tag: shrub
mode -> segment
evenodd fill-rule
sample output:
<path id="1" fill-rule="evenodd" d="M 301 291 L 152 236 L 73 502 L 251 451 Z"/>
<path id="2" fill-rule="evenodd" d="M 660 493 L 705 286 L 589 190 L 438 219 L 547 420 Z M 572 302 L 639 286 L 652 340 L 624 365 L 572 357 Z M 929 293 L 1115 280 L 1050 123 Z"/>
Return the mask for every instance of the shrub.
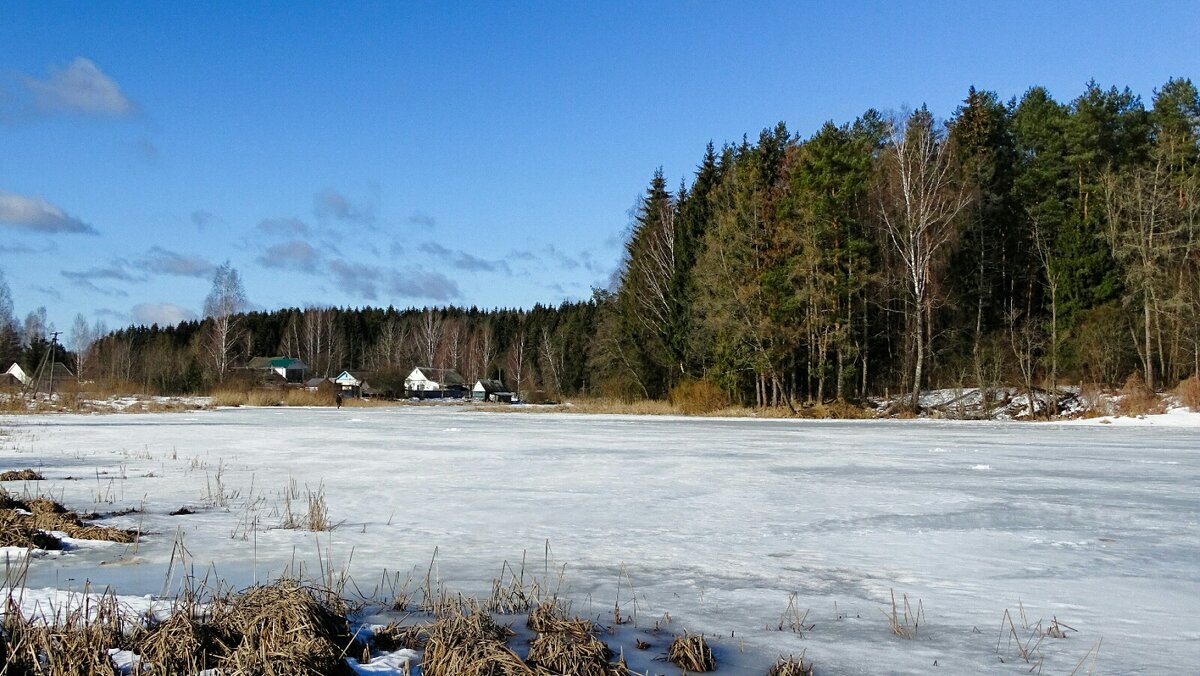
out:
<path id="1" fill-rule="evenodd" d="M 1121 392 L 1121 399 L 1118 406 L 1119 414 L 1133 416 L 1162 413 L 1165 409 L 1164 403 L 1157 395 L 1145 382 L 1139 371 L 1134 371 L 1126 380 Z"/>
<path id="2" fill-rule="evenodd" d="M 702 380 L 689 380 L 681 383 L 672 388 L 669 395 L 670 402 L 680 409 L 684 414 L 693 415 L 711 413 L 720 410 L 729 406 L 729 401 L 726 395 L 720 388 L 709 382 Z"/>
<path id="3" fill-rule="evenodd" d="M 1181 381 L 1174 391 L 1181 403 L 1194 411 L 1200 411 L 1200 377 L 1194 375 Z"/>

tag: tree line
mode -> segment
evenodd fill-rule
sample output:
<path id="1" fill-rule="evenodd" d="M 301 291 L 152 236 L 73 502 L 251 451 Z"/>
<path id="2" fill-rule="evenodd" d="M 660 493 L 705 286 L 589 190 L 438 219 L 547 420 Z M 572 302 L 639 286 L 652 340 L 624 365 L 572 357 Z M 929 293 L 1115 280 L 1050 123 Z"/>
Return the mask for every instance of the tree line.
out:
<path id="1" fill-rule="evenodd" d="M 903 392 L 914 406 L 919 390 L 933 386 L 1056 388 L 1061 382 L 1115 384 L 1136 370 L 1151 387 L 1168 387 L 1200 369 L 1200 97 L 1190 79 L 1171 79 L 1155 92 L 1148 106 L 1129 90 L 1089 83 L 1078 97 L 1061 103 L 1039 86 L 1010 101 L 973 87 L 947 121 L 938 120 L 926 107 L 889 116 L 871 109 L 850 123 L 829 122 L 805 139 L 780 124 L 719 148 L 709 143 L 693 175 L 673 189 L 658 170 L 634 210 L 621 264 L 610 288 L 594 290 L 592 299 L 530 309 L 426 308 L 291 308 L 268 312 L 244 312 L 245 294 L 236 270 L 227 263 L 218 269 L 202 321 L 110 331 L 77 318 L 68 343 L 83 375 L 165 392 L 203 391 L 252 356 L 300 356 L 316 375 L 334 375 L 345 367 L 401 377 L 415 365 L 458 369 L 467 379 L 501 376 L 512 388 L 554 396 L 584 392 L 629 398 L 664 398 L 683 383 L 706 382 L 736 403 L 782 407 Z M 40 347 L 37 316 L 18 326 L 0 278 L 0 352 L 30 359 Z"/>
<path id="2" fill-rule="evenodd" d="M 710 143 L 692 179 L 671 191 L 661 171 L 654 175 L 637 211 L 616 287 L 605 299 L 591 362 L 597 385 L 631 396 L 663 397 L 677 384 L 698 378 L 716 384 L 738 400 L 766 407 L 904 391 L 912 398 L 925 386 L 1057 385 L 1062 379 L 1111 384 L 1138 370 L 1152 387 L 1168 386 L 1200 370 L 1200 100 L 1190 80 L 1172 79 L 1155 92 L 1149 108 L 1128 89 L 1103 88 L 1093 82 L 1073 101 L 1059 103 L 1041 86 L 1005 103 L 995 93 L 972 88 L 948 121 L 938 122 L 927 108 L 886 116 L 872 110 L 847 124 L 827 123 L 807 140 L 791 133 L 783 123 L 717 150 Z"/>

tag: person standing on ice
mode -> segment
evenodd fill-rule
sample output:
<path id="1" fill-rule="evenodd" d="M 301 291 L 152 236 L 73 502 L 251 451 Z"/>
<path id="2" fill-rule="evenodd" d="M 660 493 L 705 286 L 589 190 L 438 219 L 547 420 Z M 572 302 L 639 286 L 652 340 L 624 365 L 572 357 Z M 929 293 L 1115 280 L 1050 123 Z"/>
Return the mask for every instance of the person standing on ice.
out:
<path id="1" fill-rule="evenodd" d="M 341 408 L 343 401 L 342 395 L 340 392 L 335 395 L 335 401 L 337 409 Z"/>

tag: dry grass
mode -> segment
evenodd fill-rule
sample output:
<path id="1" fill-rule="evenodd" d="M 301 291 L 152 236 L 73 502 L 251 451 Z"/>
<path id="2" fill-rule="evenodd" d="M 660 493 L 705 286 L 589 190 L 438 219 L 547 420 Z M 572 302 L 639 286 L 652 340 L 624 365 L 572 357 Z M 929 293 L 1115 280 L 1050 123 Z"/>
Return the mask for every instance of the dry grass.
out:
<path id="1" fill-rule="evenodd" d="M 1121 415 L 1136 416 L 1161 413 L 1165 412 L 1165 404 L 1149 386 L 1144 381 L 1140 372 L 1134 371 L 1127 379 L 1121 391 L 1121 399 L 1118 405 L 1118 411 Z"/>
<path id="2" fill-rule="evenodd" d="M 401 625 L 392 623 L 373 631 L 372 642 L 374 647 L 380 650 L 392 652 L 399 649 L 424 650 L 429 639 L 429 627 L 425 625 Z"/>
<path id="3" fill-rule="evenodd" d="M 889 622 L 891 632 L 898 637 L 910 640 L 916 637 L 920 627 L 924 622 L 923 604 L 919 598 L 916 610 L 914 611 L 906 594 L 902 596 L 903 613 L 900 614 L 893 590 L 891 590 L 891 611 L 889 615 L 886 610 L 881 610 Z"/>
<path id="4" fill-rule="evenodd" d="M 122 543 L 134 543 L 138 537 L 138 532 L 85 524 L 82 516 L 45 497 L 26 499 L 15 498 L 0 488 L 0 546 L 18 546 L 45 549 L 62 549 L 62 543 L 57 537 L 50 535 L 49 531 L 61 532 L 72 538 L 108 541 Z M 94 514 L 86 518 L 97 518 Z"/>
<path id="5" fill-rule="evenodd" d="M 593 634 L 591 622 L 576 620 L 559 626 L 556 631 L 539 634 L 531 643 L 528 658 L 530 664 L 544 669 L 554 674 L 561 674 L 565 676 L 610 676 L 612 668 L 608 661 L 612 655 L 608 647 Z"/>
<path id="6" fill-rule="evenodd" d="M 704 380 L 693 380 L 680 383 L 671 389 L 668 400 L 683 413 L 689 415 L 700 415 L 715 412 L 729 407 L 729 399 L 725 392 L 715 385 Z"/>
<path id="7" fill-rule="evenodd" d="M 805 664 L 803 653 L 799 658 L 789 656 L 785 658 L 780 658 L 768 671 L 767 676 L 813 676 L 814 670 L 812 662 Z"/>
<path id="8" fill-rule="evenodd" d="M 429 636 L 422 663 L 422 671 L 429 676 L 515 676 L 532 675 L 537 673 L 506 645 L 512 630 L 497 625 L 490 615 L 471 603 L 467 609 L 457 607 L 441 615 L 429 629 Z"/>
<path id="9" fill-rule="evenodd" d="M 1194 375 L 1181 381 L 1175 389 L 1174 393 L 1179 399 L 1182 404 L 1194 411 L 1200 411 L 1200 377 Z"/>
<path id="10" fill-rule="evenodd" d="M 3 623 L 3 639 L 0 643 L 0 655 L 5 658 L 0 673 L 20 675 L 71 676 L 114 676 L 118 673 L 108 653 L 109 648 L 127 649 L 132 647 L 129 637 L 137 627 L 120 610 L 115 596 L 108 592 L 97 599 L 90 597 L 82 604 L 56 612 L 53 616 L 27 618 L 15 607 L 14 600 L 9 597 Z"/>
<path id="11" fill-rule="evenodd" d="M 686 632 L 675 638 L 668 648 L 668 660 L 685 671 L 698 672 L 708 672 L 716 670 L 717 666 L 712 652 L 702 634 L 693 634 Z"/>
<path id="12" fill-rule="evenodd" d="M 732 405 L 701 411 L 688 410 L 683 406 L 669 400 L 630 400 L 600 397 L 580 397 L 571 399 L 568 403 L 552 406 L 531 406 L 485 405 L 474 407 L 473 410 L 510 413 L 567 413 L 633 415 L 690 415 L 723 418 L 766 418 L 773 419 L 796 418 L 830 418 L 861 419 L 878 417 L 874 411 L 848 402 L 833 402 L 801 408 L 794 413 L 785 406 L 760 408 Z M 702 409 L 708 409 L 711 402 L 695 405 Z"/>
<path id="13" fill-rule="evenodd" d="M 273 676 L 305 676 L 311 674 L 353 674 L 344 660 L 346 654 L 361 655 L 362 649 L 350 635 L 344 607 L 330 607 L 329 602 L 330 595 L 301 585 L 294 581 L 282 580 L 270 586 L 255 587 L 236 597 L 227 611 L 220 614 L 214 623 L 219 635 L 228 636 L 232 649 L 216 661 L 222 674 L 269 674 Z"/>
<path id="14" fill-rule="evenodd" d="M 22 470 L 11 470 L 0 473 L 0 482 L 13 481 L 41 481 L 45 478 L 39 473 L 31 469 L 24 469 Z"/>

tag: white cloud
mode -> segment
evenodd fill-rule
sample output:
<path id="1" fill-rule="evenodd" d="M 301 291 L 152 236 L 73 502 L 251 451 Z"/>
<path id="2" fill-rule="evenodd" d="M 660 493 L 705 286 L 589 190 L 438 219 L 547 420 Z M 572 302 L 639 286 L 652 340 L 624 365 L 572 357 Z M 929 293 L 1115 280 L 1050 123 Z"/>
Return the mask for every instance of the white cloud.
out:
<path id="1" fill-rule="evenodd" d="M 41 198 L 26 196 L 0 190 L 0 224 L 15 228 L 44 233 L 75 233 L 98 234 L 95 228 L 79 219 L 68 215 L 59 207 Z"/>
<path id="2" fill-rule="evenodd" d="M 84 57 L 76 57 L 67 67 L 52 70 L 45 81 L 29 77 L 25 77 L 25 85 L 33 94 L 36 105 L 44 111 L 59 111 L 119 117 L 131 116 L 136 108 L 132 101 L 125 96 L 116 82 L 97 67 L 95 63 Z"/>
<path id="3" fill-rule="evenodd" d="M 286 269 L 288 268 L 310 273 L 315 272 L 318 261 L 318 253 L 310 244 L 302 240 L 295 240 L 274 245 L 266 249 L 264 253 L 256 260 L 265 267 Z"/>
<path id="4" fill-rule="evenodd" d="M 182 254 L 156 246 L 151 248 L 141 263 L 147 269 L 155 273 L 192 277 L 207 277 L 212 273 L 216 266 L 211 262 L 201 257 Z"/>
<path id="5" fill-rule="evenodd" d="M 135 324 L 148 326 L 154 324 L 161 326 L 173 326 L 185 321 L 190 321 L 197 318 L 196 313 L 190 309 L 171 303 L 143 303 L 134 306 L 131 310 L 131 315 Z"/>

